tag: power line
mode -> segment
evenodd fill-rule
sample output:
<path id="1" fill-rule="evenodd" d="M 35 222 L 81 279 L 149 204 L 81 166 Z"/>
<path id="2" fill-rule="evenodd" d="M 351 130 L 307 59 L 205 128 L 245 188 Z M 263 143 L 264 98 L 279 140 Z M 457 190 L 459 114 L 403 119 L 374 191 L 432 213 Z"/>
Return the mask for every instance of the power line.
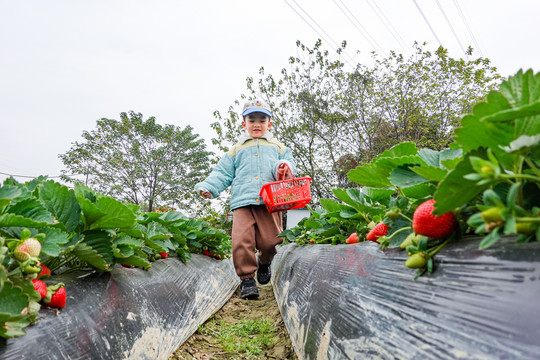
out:
<path id="1" fill-rule="evenodd" d="M 366 0 L 366 1 L 373 11 L 381 21 L 383 24 L 406 53 L 411 54 L 411 52 L 403 39 L 400 35 L 398 31 L 394 28 L 392 24 L 385 15 L 383 11 L 380 8 L 374 0 L 373 5 L 371 3 L 369 0 Z M 378 12 L 377 12 L 373 6 L 375 6 L 378 10 L 380 12 L 380 16 Z M 380 17 L 383 16 L 384 20 Z M 389 27 L 390 25 L 391 29 Z"/>
<path id="2" fill-rule="evenodd" d="M 340 10 L 347 18 L 356 28 L 365 39 L 369 42 L 372 47 L 378 51 L 385 57 L 387 56 L 386 54 L 379 45 L 369 34 L 369 33 L 360 22 L 348 8 L 343 2 L 344 1 L 339 0 L 342 5 L 350 14 L 356 21 L 356 24 L 347 14 L 336 1 L 337 0 L 333 0 L 333 1 Z M 359 25 L 363 30 L 363 31 L 357 26 Z M 372 38 L 373 42 L 369 39 Z M 365 32 L 366 34 L 363 33 Z"/>
<path id="3" fill-rule="evenodd" d="M 428 20 L 419 6 L 416 0 L 413 0 L 413 1 L 421 15 L 431 31 L 434 36 L 438 42 L 441 47 L 442 45 L 442 44 L 435 32 Z"/>
<path id="4" fill-rule="evenodd" d="M 12 177 L 29 178 L 34 179 L 40 177 L 38 176 L 32 176 L 22 175 L 12 174 L 1 172 L 0 173 L 0 174 Z M 43 175 L 39 175 L 41 176 L 45 176 L 48 178 L 59 178 L 63 176 L 63 175 L 53 176 Z M 69 175 L 64 175 L 66 176 L 73 176 L 86 175 L 84 174 L 73 174 Z"/>
<path id="5" fill-rule="evenodd" d="M 469 25 L 467 20 L 458 3 L 457 0 L 453 0 L 456 7 L 461 17 L 474 44 L 476 48 L 479 52 L 481 57 L 485 57 L 484 56 L 480 47 Z"/>
<path id="6" fill-rule="evenodd" d="M 311 24 L 311 23 L 304 18 L 287 0 L 284 0 L 285 3 L 315 32 L 319 37 L 325 41 L 325 42 L 330 43 L 326 38 L 319 33 Z M 295 0 L 292 0 L 313 22 L 317 26 L 321 29 L 324 34 L 331 40 L 338 49 L 340 48 L 340 45 L 330 37 L 326 31 L 303 9 Z M 346 55 L 349 59 L 350 60 L 345 62 L 352 66 L 354 66 L 348 62 L 351 61 L 354 63 L 354 61 L 347 53 L 343 51 L 343 54 Z"/>
<path id="7" fill-rule="evenodd" d="M 465 49 L 455 31 L 445 12 L 440 3 L 439 0 L 436 0 L 436 2 L 445 19 L 453 34 L 462 50 L 464 54 L 468 57 L 467 53 Z"/>

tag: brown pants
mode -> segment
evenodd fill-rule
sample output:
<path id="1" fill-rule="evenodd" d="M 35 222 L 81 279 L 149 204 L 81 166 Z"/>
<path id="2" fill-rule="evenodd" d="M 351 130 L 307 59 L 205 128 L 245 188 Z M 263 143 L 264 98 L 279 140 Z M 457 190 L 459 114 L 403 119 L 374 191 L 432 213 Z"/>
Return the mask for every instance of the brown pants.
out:
<path id="1" fill-rule="evenodd" d="M 270 263 L 277 252 L 276 245 L 282 243 L 283 239 L 276 236 L 283 231 L 282 222 L 282 216 L 281 212 L 269 213 L 264 205 L 253 205 L 234 209 L 233 212 L 232 239 L 232 252 L 233 262 L 237 275 L 242 279 L 252 278 L 258 267 L 255 249 L 257 249 L 260 262 L 266 264 Z"/>

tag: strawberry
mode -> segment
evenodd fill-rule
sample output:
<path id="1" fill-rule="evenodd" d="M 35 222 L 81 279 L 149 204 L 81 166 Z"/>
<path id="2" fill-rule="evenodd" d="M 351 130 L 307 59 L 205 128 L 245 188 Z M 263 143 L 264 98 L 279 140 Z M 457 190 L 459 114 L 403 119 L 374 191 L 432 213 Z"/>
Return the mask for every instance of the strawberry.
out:
<path id="1" fill-rule="evenodd" d="M 15 248 L 13 255 L 16 260 L 23 262 L 28 260 L 32 257 L 38 257 L 41 251 L 41 244 L 38 239 L 32 238 L 28 238 Z"/>
<path id="2" fill-rule="evenodd" d="M 378 242 L 377 239 L 382 236 L 386 235 L 388 231 L 388 227 L 387 225 L 383 223 L 379 223 L 367 234 L 366 239 L 371 241 Z"/>
<path id="3" fill-rule="evenodd" d="M 160 252 L 161 257 L 163 258 L 167 258 L 168 257 L 168 253 L 166 252 Z"/>
<path id="4" fill-rule="evenodd" d="M 405 265 L 410 268 L 422 268 L 426 266 L 427 262 L 427 261 L 426 257 L 424 253 L 416 253 L 412 255 L 406 260 Z"/>
<path id="5" fill-rule="evenodd" d="M 202 255 L 207 255 L 208 256 L 209 255 L 209 251 L 208 250 L 204 250 L 202 253 L 204 254 Z"/>
<path id="6" fill-rule="evenodd" d="M 38 266 L 34 266 L 29 264 L 24 267 L 23 272 L 26 274 L 38 274 L 41 270 L 42 269 Z"/>
<path id="7" fill-rule="evenodd" d="M 431 199 L 418 206 L 413 215 L 413 221 L 412 226 L 414 231 L 418 234 L 431 238 L 446 238 L 451 235 L 456 225 L 456 218 L 452 212 L 448 212 L 440 216 L 433 215 L 434 205 L 435 199 Z"/>
<path id="8" fill-rule="evenodd" d="M 32 282 L 36 291 L 40 294 L 42 300 L 43 299 L 47 296 L 47 287 L 45 283 L 42 280 L 34 279 Z"/>
<path id="9" fill-rule="evenodd" d="M 520 234 L 524 234 L 528 235 L 534 233 L 536 229 L 534 226 L 535 225 L 531 222 L 519 222 L 517 223 L 516 224 L 516 232 Z"/>
<path id="10" fill-rule="evenodd" d="M 129 268 L 133 268 L 134 266 L 130 264 L 122 264 L 123 267 Z"/>
<path id="11" fill-rule="evenodd" d="M 46 266 L 42 264 L 37 265 L 41 267 L 41 271 L 38 275 L 38 277 L 49 275 L 51 275 L 51 270 Z"/>
<path id="12" fill-rule="evenodd" d="M 66 303 L 66 290 L 63 283 L 58 283 L 58 284 L 47 287 L 48 292 L 47 297 L 43 300 L 45 305 L 56 308 L 64 308 Z"/>
<path id="13" fill-rule="evenodd" d="M 358 237 L 357 233 L 353 233 L 346 239 L 346 243 L 351 244 L 360 242 L 359 241 L 359 235 Z"/>
<path id="14" fill-rule="evenodd" d="M 501 210 L 503 210 L 499 207 L 493 207 L 481 212 L 481 216 L 484 221 L 484 222 L 489 223 L 498 222 L 503 220 L 501 214 Z"/>

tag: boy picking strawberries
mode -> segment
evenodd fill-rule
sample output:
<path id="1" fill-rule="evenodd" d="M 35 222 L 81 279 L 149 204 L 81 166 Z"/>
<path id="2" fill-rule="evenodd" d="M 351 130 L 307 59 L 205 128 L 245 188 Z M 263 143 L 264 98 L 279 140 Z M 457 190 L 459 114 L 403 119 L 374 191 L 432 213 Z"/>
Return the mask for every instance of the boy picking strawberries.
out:
<path id="1" fill-rule="evenodd" d="M 272 113 L 270 108 L 261 98 L 245 102 L 242 114 L 243 118 L 242 125 L 245 131 L 239 138 L 237 143 L 220 160 L 207 179 L 195 185 L 195 189 L 205 198 L 217 198 L 219 194 L 230 186 L 231 190 L 230 206 L 233 211 L 232 242 L 232 251 L 233 263 L 237 274 L 241 280 L 241 299 L 257 299 L 259 295 L 257 285 L 254 278 L 257 271 L 257 281 L 261 284 L 269 283 L 271 276 L 270 265 L 276 252 L 276 246 L 283 241 L 276 236 L 283 231 L 281 212 L 269 213 L 259 194 L 262 187 L 266 183 L 285 179 L 288 173 L 294 172 L 294 160 L 290 149 L 274 138 L 268 131 L 272 125 Z"/>

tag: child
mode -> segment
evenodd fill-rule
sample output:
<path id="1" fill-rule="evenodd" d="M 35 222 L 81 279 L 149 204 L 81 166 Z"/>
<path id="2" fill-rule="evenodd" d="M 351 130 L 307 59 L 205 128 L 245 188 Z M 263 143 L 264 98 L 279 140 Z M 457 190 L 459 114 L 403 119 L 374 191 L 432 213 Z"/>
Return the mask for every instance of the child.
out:
<path id="1" fill-rule="evenodd" d="M 294 161 L 292 157 L 291 150 L 275 139 L 268 131 L 272 125 L 271 119 L 272 115 L 270 108 L 264 101 L 258 99 L 248 101 L 244 104 L 242 125 L 245 131 L 228 153 L 223 156 L 207 179 L 195 185 L 195 189 L 205 198 L 214 198 L 231 185 L 231 194 L 230 205 L 233 212 L 232 241 L 232 251 L 233 263 L 237 274 L 241 280 L 241 299 L 257 299 L 259 295 L 254 278 L 255 271 L 257 271 L 257 280 L 261 285 L 270 282 L 271 273 L 270 264 L 276 252 L 276 246 L 283 241 L 276 236 L 283 231 L 281 212 L 268 213 L 263 201 L 259 194 L 262 187 L 266 183 L 284 179 L 294 170 Z M 258 250 L 257 256 L 254 249 Z"/>

